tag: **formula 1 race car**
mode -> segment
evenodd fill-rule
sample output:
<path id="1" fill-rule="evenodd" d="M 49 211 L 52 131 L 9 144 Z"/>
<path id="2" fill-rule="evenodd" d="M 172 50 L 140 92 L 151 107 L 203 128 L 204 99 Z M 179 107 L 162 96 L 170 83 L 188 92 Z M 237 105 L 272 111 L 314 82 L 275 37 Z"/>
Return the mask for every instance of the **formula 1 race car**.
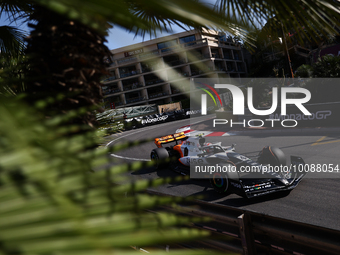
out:
<path id="1" fill-rule="evenodd" d="M 174 169 L 180 169 L 181 174 L 190 174 L 190 178 L 207 178 L 216 192 L 226 194 L 234 193 L 247 198 L 257 197 L 258 196 L 280 191 L 289 191 L 295 188 L 306 173 L 303 171 L 305 163 L 301 157 L 291 156 L 291 163 L 290 167 L 286 166 L 286 157 L 281 149 L 271 146 L 264 147 L 257 156 L 253 159 L 235 152 L 235 145 L 225 147 L 221 145 L 221 142 L 215 143 L 206 143 L 205 138 L 200 135 L 194 137 L 190 137 L 181 132 L 154 139 L 157 148 L 151 151 L 151 158 L 155 163 L 157 168 L 162 168 L 166 165 Z M 196 175 L 197 168 L 204 169 L 204 177 Z M 163 146 L 172 142 L 176 144 L 171 146 Z M 219 169 L 224 171 L 215 171 Z M 206 170 L 210 168 L 210 172 Z"/>

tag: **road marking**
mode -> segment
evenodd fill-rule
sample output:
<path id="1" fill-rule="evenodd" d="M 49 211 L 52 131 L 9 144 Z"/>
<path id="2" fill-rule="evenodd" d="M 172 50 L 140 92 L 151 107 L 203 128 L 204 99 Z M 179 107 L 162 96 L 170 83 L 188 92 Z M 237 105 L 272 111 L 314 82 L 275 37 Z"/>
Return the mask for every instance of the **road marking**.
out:
<path id="1" fill-rule="evenodd" d="M 109 154 L 112 156 L 118 158 L 126 159 L 130 160 L 143 161 L 151 161 L 151 159 L 146 159 L 134 158 L 122 156 L 115 154 Z"/>
<path id="2" fill-rule="evenodd" d="M 185 135 L 190 136 L 195 136 L 200 135 L 205 136 L 213 132 L 209 131 L 199 131 L 193 130 L 193 131 Z"/>
<path id="3" fill-rule="evenodd" d="M 215 136 L 222 136 L 227 132 L 213 132 L 207 135 L 205 135 L 206 137 Z"/>
<path id="4" fill-rule="evenodd" d="M 169 123 L 163 123 L 153 126 L 149 127 L 145 127 L 140 130 L 126 134 L 118 137 L 107 143 L 105 147 L 109 146 L 109 145 L 118 140 L 128 136 L 136 134 L 141 132 L 150 130 L 158 128 L 163 125 L 167 125 Z M 141 161 L 151 161 L 151 159 L 144 159 L 121 156 L 116 154 L 114 154 L 112 152 L 111 156 L 118 158 L 130 160 Z M 207 120 L 205 119 L 197 121 L 193 123 L 190 124 L 195 124 Z M 185 120 L 178 120 L 178 122 L 181 122 L 188 121 L 188 119 L 183 119 Z"/>
<path id="5" fill-rule="evenodd" d="M 147 250 L 140 248 L 140 251 L 146 253 L 151 253 L 147 251 Z"/>
<path id="6" fill-rule="evenodd" d="M 324 140 L 327 136 L 324 136 L 322 137 L 316 141 L 316 142 L 311 145 L 311 146 L 320 145 L 334 143 L 340 142 L 340 140 L 336 140 L 332 141 L 320 142 Z"/>
<path id="7" fill-rule="evenodd" d="M 316 144 L 318 145 L 327 144 L 340 142 L 340 140 L 334 140 L 336 141 L 331 141 L 319 143 Z"/>
<path id="8" fill-rule="evenodd" d="M 320 142 L 326 138 L 328 136 L 324 136 L 322 137 L 316 141 L 316 142 L 311 145 L 312 146 L 318 145 L 319 143 Z"/>

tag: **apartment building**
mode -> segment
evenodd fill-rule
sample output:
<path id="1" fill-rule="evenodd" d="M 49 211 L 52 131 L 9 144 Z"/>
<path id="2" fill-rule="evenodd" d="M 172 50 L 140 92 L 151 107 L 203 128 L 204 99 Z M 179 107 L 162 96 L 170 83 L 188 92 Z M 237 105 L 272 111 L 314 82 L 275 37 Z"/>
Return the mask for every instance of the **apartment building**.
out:
<path id="1" fill-rule="evenodd" d="M 106 108 L 116 108 L 127 107 L 150 104 L 163 104 L 180 101 L 189 97 L 190 90 L 187 81 L 192 77 L 203 78 L 212 77 L 210 78 L 246 77 L 247 73 L 247 69 L 242 50 L 241 45 L 229 39 L 226 39 L 225 35 L 219 33 L 211 30 L 203 32 L 192 30 L 127 46 L 112 50 L 112 63 L 109 68 L 110 75 L 104 78 L 102 88 L 105 99 L 104 100 Z"/>

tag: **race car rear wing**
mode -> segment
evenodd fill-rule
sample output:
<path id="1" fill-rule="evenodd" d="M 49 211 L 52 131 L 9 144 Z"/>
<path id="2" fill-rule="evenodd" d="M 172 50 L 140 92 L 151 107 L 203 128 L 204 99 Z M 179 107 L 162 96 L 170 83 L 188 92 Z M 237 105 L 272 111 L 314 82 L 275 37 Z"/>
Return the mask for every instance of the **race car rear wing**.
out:
<path id="1" fill-rule="evenodd" d="M 159 138 L 155 138 L 155 143 L 158 148 L 162 147 L 162 144 L 170 143 L 175 141 L 177 145 L 178 143 L 178 141 L 186 140 L 188 137 L 183 133 L 185 132 L 179 132 L 181 133 L 177 133 L 165 136 Z"/>

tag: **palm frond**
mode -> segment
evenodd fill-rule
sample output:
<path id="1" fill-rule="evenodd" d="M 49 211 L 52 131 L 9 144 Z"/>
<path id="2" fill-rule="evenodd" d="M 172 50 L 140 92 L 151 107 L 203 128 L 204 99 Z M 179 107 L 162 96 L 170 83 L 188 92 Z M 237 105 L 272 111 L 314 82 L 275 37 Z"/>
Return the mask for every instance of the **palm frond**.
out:
<path id="1" fill-rule="evenodd" d="M 212 28 L 243 37 L 242 39 L 247 39 L 247 30 L 242 28 L 250 29 L 250 23 L 241 21 L 238 17 L 229 18 L 222 12 L 214 10 L 214 6 L 205 4 L 204 1 L 194 0 L 185 0 L 187 1 L 173 0 L 169 1 L 163 0 L 136 0 L 114 1 L 101 1 L 89 0 L 85 2 L 78 0 L 71 1 L 63 0 L 54 1 L 50 0 L 37 0 L 38 3 L 60 14 L 65 15 L 71 19 L 77 19 L 87 25 L 104 33 L 107 27 L 104 25 L 107 21 L 112 24 L 126 29 L 134 33 L 144 36 L 148 34 L 154 35 L 161 31 L 171 31 L 172 25 L 178 25 L 184 28 Z"/>
<path id="2" fill-rule="evenodd" d="M 192 222 L 203 221 L 207 219 L 180 216 L 167 212 L 149 213 L 144 210 L 165 204 L 169 205 L 189 198 L 173 197 L 161 197 L 139 192 L 151 187 L 181 180 L 182 176 L 170 179 L 138 180 L 131 182 L 126 173 L 151 165 L 151 162 L 117 165 L 107 155 L 110 148 L 92 148 L 98 141 L 94 133 L 89 132 L 70 136 L 69 131 L 65 137 L 62 128 L 57 126 L 62 118 L 55 116 L 48 120 L 41 118 L 33 107 L 28 107 L 18 98 L 4 98 L 0 103 L 0 113 L 2 117 L 0 123 L 0 239 L 4 253 L 37 254 L 91 254 L 116 254 L 118 249 L 120 254 L 130 254 L 132 246 L 145 246 L 187 241 L 207 237 L 209 232 L 183 227 L 175 228 Z M 92 171 L 101 166 L 102 170 Z"/>
<path id="3" fill-rule="evenodd" d="M 21 30 L 11 26 L 0 26 L 0 47 L 1 55 L 4 56 L 13 57 L 17 57 L 23 53 L 25 49 L 24 37 L 26 36 L 25 32 Z"/>
<path id="4" fill-rule="evenodd" d="M 34 6 L 33 8 L 33 3 L 32 1 L 22 0 L 11 0 L 9 1 L 1 1 L 0 4 L 0 16 L 1 18 L 4 14 L 5 15 L 7 16 L 9 21 L 11 22 L 15 22 L 19 20 L 26 19 L 30 13 L 32 13 Z"/>
<path id="5" fill-rule="evenodd" d="M 307 39 L 317 41 L 322 36 L 326 36 L 330 34 L 338 34 L 340 26 L 340 4 L 338 1 L 326 0 L 305 0 L 301 1 L 289 0 L 267 0 L 263 1 L 251 0 L 218 0 L 216 3 L 215 8 L 221 12 L 225 12 L 229 18 L 234 15 L 238 15 L 243 22 L 250 21 L 254 26 L 263 27 L 266 22 L 271 21 L 270 25 L 271 29 L 281 29 L 282 24 L 284 27 L 284 33 L 297 32 L 302 35 Z M 302 36 L 298 39 L 302 42 Z"/>

